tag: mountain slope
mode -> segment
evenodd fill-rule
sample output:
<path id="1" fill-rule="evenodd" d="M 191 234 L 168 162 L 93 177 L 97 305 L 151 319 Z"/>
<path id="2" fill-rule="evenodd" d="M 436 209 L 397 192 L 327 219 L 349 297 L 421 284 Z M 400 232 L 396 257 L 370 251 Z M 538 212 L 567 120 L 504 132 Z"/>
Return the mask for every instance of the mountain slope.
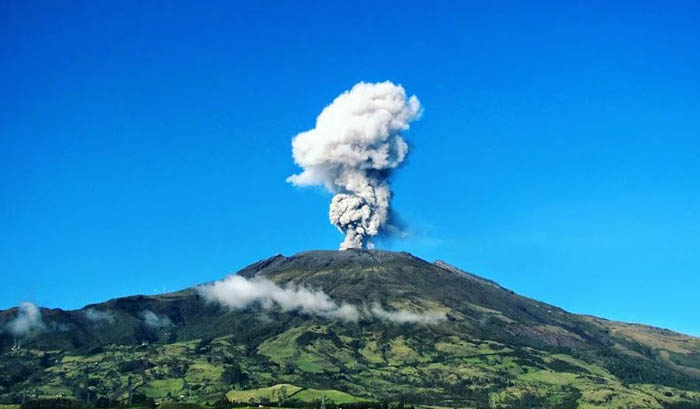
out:
<path id="1" fill-rule="evenodd" d="M 360 399 L 402 399 L 412 403 L 472 406 L 499 403 L 511 408 L 536 403 L 558 407 L 663 407 L 700 398 L 700 340 L 665 330 L 574 314 L 516 294 L 491 281 L 462 271 L 444 262 L 429 263 L 407 253 L 351 250 L 347 251 L 311 251 L 288 257 L 278 255 L 243 268 L 237 275 L 252 280 L 266 279 L 284 288 L 292 286 L 321 290 L 335 302 L 350 304 L 365 312 L 377 307 L 386 312 L 440 313 L 445 319 L 428 322 L 397 322 L 366 315 L 355 321 L 344 321 L 294 310 L 284 311 L 254 303 L 241 309 L 232 309 L 207 301 L 196 288 L 163 295 L 127 297 L 85 307 L 79 311 L 42 310 L 45 331 L 20 339 L 24 346 L 20 351 L 9 352 L 15 340 L 6 330 L 1 335 L 0 400 L 17 400 L 20 393 L 47 396 L 57 393 L 82 397 L 93 394 L 122 399 L 137 391 L 160 399 L 213 400 L 234 388 L 251 390 L 285 383 L 310 390 L 330 389 Z M 17 316 L 16 309 L 0 312 L 0 326 Z"/>

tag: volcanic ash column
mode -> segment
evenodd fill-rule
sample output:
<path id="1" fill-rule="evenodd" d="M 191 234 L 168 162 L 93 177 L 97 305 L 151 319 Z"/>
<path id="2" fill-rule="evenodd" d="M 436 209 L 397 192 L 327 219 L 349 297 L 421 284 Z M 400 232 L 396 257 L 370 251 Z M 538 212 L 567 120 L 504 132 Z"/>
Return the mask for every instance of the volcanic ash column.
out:
<path id="1" fill-rule="evenodd" d="M 339 249 L 373 247 L 367 238 L 379 234 L 388 222 L 392 194 L 389 178 L 392 173 L 405 160 L 409 147 L 400 133 L 409 129 L 410 122 L 418 118 L 422 111 L 420 102 L 416 96 L 407 97 L 403 87 L 388 81 L 380 83 L 358 83 L 352 89 L 341 94 L 317 116 L 315 128 L 298 134 L 293 139 L 292 144 L 294 161 L 304 170 L 300 173 L 290 176 L 287 181 L 297 186 L 322 185 L 335 195 L 330 203 L 329 220 L 346 236 Z"/>

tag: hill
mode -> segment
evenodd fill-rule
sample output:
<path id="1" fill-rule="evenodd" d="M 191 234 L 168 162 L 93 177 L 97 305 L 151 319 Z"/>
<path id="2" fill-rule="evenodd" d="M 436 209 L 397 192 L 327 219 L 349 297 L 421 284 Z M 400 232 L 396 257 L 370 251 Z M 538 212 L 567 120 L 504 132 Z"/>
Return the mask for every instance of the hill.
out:
<path id="1" fill-rule="evenodd" d="M 700 339 L 657 328 L 568 313 L 561 309 L 517 294 L 495 283 L 442 262 L 431 263 L 409 254 L 375 250 L 309 251 L 289 257 L 278 255 L 250 265 L 225 281 L 163 295 L 126 297 L 72 311 L 41 309 L 41 327 L 18 338 L 6 331 L 0 333 L 0 403 L 13 404 L 32 397 L 67 396 L 93 402 L 100 397 L 124 401 L 150 397 L 162 401 L 213 402 L 226 396 L 231 402 L 313 402 L 324 395 L 338 403 L 388 401 L 451 407 L 565 407 L 597 408 L 626 407 L 665 408 L 700 407 Z M 17 308 L 0 312 L 0 326 L 5 327 L 20 314 Z"/>

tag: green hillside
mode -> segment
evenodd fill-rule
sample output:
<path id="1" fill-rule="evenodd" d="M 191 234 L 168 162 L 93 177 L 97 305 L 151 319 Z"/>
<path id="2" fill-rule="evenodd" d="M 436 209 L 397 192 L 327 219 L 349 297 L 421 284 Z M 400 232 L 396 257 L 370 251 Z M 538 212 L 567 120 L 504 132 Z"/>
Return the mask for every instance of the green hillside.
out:
<path id="1" fill-rule="evenodd" d="M 232 405 L 316 406 L 321 401 L 340 404 L 387 402 L 443 407 L 660 408 L 700 407 L 700 339 L 646 326 L 614 322 L 598 318 L 572 314 L 555 307 L 517 295 L 495 283 L 457 269 L 443 262 L 430 263 L 407 254 L 381 251 L 306 252 L 291 257 L 277 256 L 251 265 L 237 274 L 243 277 L 264 277 L 283 286 L 293 284 L 324 291 L 334 300 L 360 306 L 381 305 L 386 311 L 443 312 L 447 319 L 426 324 L 393 322 L 365 318 L 352 322 L 255 305 L 239 311 L 206 302 L 194 289 L 157 296 L 134 296 L 87 307 L 111 312 L 114 322 L 95 322 L 85 319 L 84 311 L 42 310 L 45 322 L 63 324 L 61 329 L 23 340 L 20 349 L 11 350 L 15 340 L 7 333 L 0 334 L 0 403 L 15 404 L 34 398 L 69 397 L 92 403 L 103 397 L 123 404 L 151 397 L 159 403 L 174 402 L 211 403 L 227 401 Z M 141 316 L 144 309 L 168 318 L 173 324 L 156 329 L 146 326 Z M 14 318 L 16 310 L 0 311 L 0 324 Z"/>

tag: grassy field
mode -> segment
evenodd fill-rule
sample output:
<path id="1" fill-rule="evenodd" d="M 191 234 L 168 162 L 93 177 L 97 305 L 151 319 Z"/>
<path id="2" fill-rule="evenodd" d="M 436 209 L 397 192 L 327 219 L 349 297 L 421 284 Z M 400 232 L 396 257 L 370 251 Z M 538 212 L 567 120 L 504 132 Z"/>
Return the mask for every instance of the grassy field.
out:
<path id="1" fill-rule="evenodd" d="M 183 390 L 185 384 L 185 380 L 180 378 L 171 378 L 169 379 L 155 380 L 150 380 L 139 389 L 142 392 L 147 396 L 160 399 L 168 397 L 177 398 Z"/>
<path id="2" fill-rule="evenodd" d="M 179 403 L 167 402 L 162 404 L 158 407 L 161 409 L 208 409 L 208 407 L 207 406 L 194 403 Z"/>
<path id="3" fill-rule="evenodd" d="M 292 397 L 295 399 L 304 402 L 311 402 L 322 399 L 324 395 L 328 401 L 331 401 L 337 404 L 342 404 L 366 401 L 368 399 L 358 398 L 347 393 L 331 389 L 327 390 L 309 389 L 303 389 Z"/>
<path id="4" fill-rule="evenodd" d="M 446 336 L 433 343 L 399 333 L 393 336 L 370 331 L 354 337 L 324 325 L 297 326 L 267 339 L 254 350 L 233 342 L 228 338 L 134 347 L 111 346 L 91 354 L 79 355 L 73 354 L 26 352 L 21 356 L 5 356 L 3 363 L 26 366 L 32 363 L 52 363 L 26 382 L 26 395 L 40 397 L 79 397 L 89 393 L 121 400 L 139 393 L 163 403 L 166 409 L 199 409 L 198 404 L 210 404 L 225 397 L 229 402 L 279 402 L 282 397 L 308 403 L 319 400 L 325 395 L 327 400 L 340 404 L 370 400 L 403 400 L 420 405 L 472 407 L 494 404 L 519 407 L 517 402 L 545 402 L 553 407 L 575 407 L 585 409 L 621 408 L 632 407 L 661 409 L 674 403 L 700 401 L 700 392 L 648 383 L 625 383 L 602 366 L 565 353 L 551 353 L 531 348 L 508 347 L 493 341 L 469 340 L 456 336 Z M 224 380 L 223 373 L 233 367 L 239 368 L 240 380 Z M 18 409 L 12 406 L 0 406 L 0 409 Z"/>
<path id="5" fill-rule="evenodd" d="M 251 398 L 257 401 L 266 399 L 272 402 L 278 402 L 280 395 L 280 390 L 284 388 L 288 396 L 292 395 L 302 390 L 303 388 L 288 384 L 280 384 L 269 387 L 246 390 L 239 390 L 229 391 L 226 395 L 227 399 L 232 402 L 248 402 Z"/>
<path id="6" fill-rule="evenodd" d="M 251 400 L 258 401 L 265 400 L 271 402 L 279 402 L 281 396 L 280 392 L 284 387 L 287 399 L 291 399 L 309 403 L 317 400 L 321 400 L 324 396 L 328 400 L 338 404 L 360 402 L 365 401 L 368 399 L 359 398 L 338 390 L 328 389 L 323 390 L 319 389 L 304 388 L 289 384 L 280 384 L 269 387 L 246 390 L 239 390 L 229 391 L 226 395 L 227 399 L 232 402 L 247 402 Z"/>

